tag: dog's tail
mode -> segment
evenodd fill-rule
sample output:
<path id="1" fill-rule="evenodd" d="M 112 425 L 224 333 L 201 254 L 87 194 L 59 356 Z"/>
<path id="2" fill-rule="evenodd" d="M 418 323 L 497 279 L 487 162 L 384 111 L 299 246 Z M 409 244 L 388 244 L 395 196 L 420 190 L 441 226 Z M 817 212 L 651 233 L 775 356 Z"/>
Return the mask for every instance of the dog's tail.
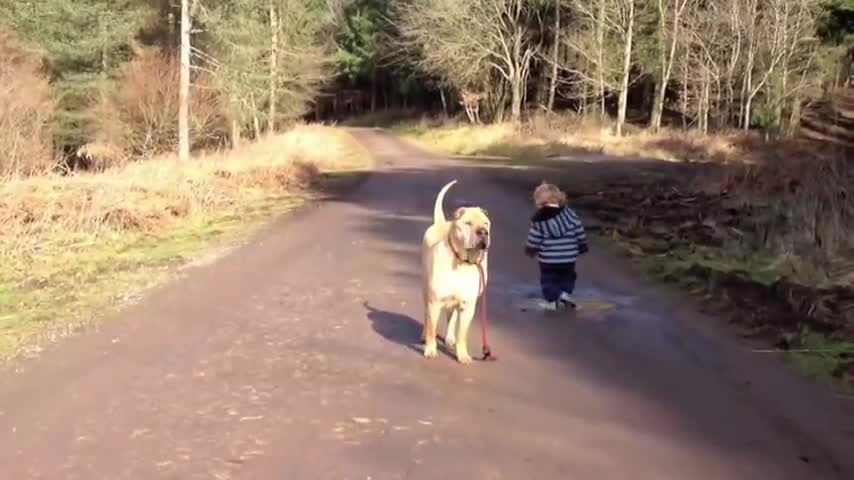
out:
<path id="1" fill-rule="evenodd" d="M 447 221 L 444 212 L 443 205 L 445 196 L 447 192 L 458 180 L 453 180 L 447 184 L 442 188 L 437 196 L 434 207 L 434 211 L 433 224 L 436 225 L 443 223 Z"/>

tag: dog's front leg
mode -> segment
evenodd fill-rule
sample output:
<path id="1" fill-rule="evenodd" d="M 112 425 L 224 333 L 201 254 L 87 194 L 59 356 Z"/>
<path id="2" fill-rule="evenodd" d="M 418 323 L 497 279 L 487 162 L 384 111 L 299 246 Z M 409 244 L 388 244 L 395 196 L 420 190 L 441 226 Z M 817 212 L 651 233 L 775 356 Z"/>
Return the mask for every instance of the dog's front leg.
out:
<path id="1" fill-rule="evenodd" d="M 423 355 L 428 358 L 434 358 L 437 354 L 437 342 L 436 338 L 437 332 L 437 326 L 441 318 L 443 306 L 441 302 L 434 301 L 426 303 L 424 325 L 422 336 L 424 337 L 424 348 Z"/>
<path id="2" fill-rule="evenodd" d="M 475 312 L 476 302 L 467 303 L 461 306 L 458 313 L 459 319 L 458 334 L 455 346 L 455 352 L 457 360 L 463 364 L 468 364 L 473 361 L 469 354 L 467 349 L 468 341 L 468 332 L 472 322 Z"/>
<path id="3" fill-rule="evenodd" d="M 455 307 L 448 315 L 447 331 L 445 337 L 445 344 L 449 349 L 454 347 L 456 343 L 457 335 L 457 321 L 459 314 L 459 310 Z"/>

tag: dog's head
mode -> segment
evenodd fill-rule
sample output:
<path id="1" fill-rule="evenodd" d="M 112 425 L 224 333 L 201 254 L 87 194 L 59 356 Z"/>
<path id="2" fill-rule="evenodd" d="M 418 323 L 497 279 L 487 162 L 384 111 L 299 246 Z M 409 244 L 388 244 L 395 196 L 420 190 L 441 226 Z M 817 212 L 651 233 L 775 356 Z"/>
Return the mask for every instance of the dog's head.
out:
<path id="1" fill-rule="evenodd" d="M 468 259 L 476 259 L 491 246 L 491 222 L 485 209 L 478 207 L 460 207 L 454 212 L 450 236 L 450 240 L 461 255 L 464 251 Z"/>

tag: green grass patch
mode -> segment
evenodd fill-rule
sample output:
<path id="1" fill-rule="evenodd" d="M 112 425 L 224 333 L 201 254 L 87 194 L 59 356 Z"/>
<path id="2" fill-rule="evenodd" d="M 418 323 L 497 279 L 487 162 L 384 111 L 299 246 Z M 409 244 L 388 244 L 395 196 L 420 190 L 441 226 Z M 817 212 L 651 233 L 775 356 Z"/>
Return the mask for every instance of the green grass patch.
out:
<path id="1" fill-rule="evenodd" d="M 797 340 L 798 347 L 785 354 L 788 361 L 804 374 L 819 381 L 826 382 L 839 382 L 847 392 L 854 392 L 854 378 L 851 373 L 843 371 L 854 355 L 854 342 L 844 340 L 812 332 L 804 331 Z"/>
<path id="2" fill-rule="evenodd" d="M 161 284 L 173 276 L 174 267 L 188 263 L 198 256 L 226 246 L 250 234 L 272 217 L 286 212 L 304 202 L 304 197 L 293 195 L 268 199 L 257 204 L 216 216 L 188 218 L 171 229 L 156 236 L 134 233 L 118 233 L 100 238 L 95 244 L 69 246 L 69 239 L 45 246 L 36 258 L 3 263 L 0 267 L 0 311 L 5 312 L 0 318 L 0 359 L 6 360 L 29 349 L 37 349 L 41 342 L 63 337 L 81 327 L 132 302 L 142 291 Z"/>

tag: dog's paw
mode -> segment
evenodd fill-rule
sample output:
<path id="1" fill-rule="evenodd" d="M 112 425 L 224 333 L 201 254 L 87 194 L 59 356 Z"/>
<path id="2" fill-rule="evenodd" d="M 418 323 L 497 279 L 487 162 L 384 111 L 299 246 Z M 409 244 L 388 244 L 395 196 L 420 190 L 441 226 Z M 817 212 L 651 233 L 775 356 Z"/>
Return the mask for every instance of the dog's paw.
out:
<path id="1" fill-rule="evenodd" d="M 457 359 L 460 364 L 466 365 L 471 364 L 473 360 L 471 356 L 466 353 L 458 353 L 457 355 Z"/>
<path id="2" fill-rule="evenodd" d="M 449 348 L 454 348 L 456 345 L 456 338 L 452 335 L 448 335 L 445 339 L 444 341 L 445 345 Z"/>
<path id="3" fill-rule="evenodd" d="M 435 345 L 433 346 L 425 346 L 423 353 L 424 358 L 433 358 L 437 356 L 437 349 Z"/>

